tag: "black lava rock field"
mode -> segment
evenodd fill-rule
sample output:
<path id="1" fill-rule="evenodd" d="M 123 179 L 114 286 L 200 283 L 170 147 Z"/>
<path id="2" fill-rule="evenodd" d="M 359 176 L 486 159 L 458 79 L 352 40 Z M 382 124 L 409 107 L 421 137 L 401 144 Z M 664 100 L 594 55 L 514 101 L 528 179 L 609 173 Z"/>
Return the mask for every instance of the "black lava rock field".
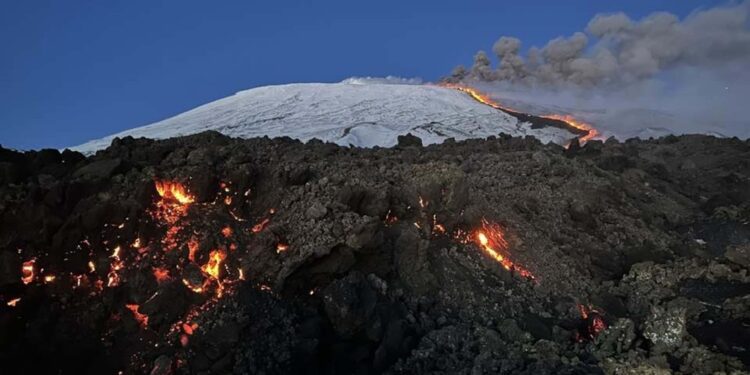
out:
<path id="1" fill-rule="evenodd" d="M 750 141 L 702 136 L 672 136 L 660 139 L 574 143 L 567 149 L 528 138 L 495 137 L 425 146 L 414 136 L 402 136 L 394 148 L 348 148 L 313 140 L 305 144 L 288 138 L 232 139 L 213 132 L 160 141 L 124 138 L 92 156 L 49 150 L 21 152 L 0 148 L 0 358 L 4 374 L 444 374 L 742 374 L 750 367 Z"/>

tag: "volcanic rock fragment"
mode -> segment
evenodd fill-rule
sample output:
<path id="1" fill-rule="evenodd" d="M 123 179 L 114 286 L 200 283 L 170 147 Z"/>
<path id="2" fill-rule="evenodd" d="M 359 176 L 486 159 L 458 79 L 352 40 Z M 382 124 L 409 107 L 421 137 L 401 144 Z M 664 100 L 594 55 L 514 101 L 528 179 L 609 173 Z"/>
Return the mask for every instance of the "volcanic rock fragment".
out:
<path id="1" fill-rule="evenodd" d="M 377 301 L 377 296 L 375 292 L 361 273 L 353 272 L 343 278 L 336 280 L 323 290 L 323 299 L 325 310 L 332 325 L 336 333 L 346 338 L 351 337 L 361 330 L 372 315 Z"/>
<path id="2" fill-rule="evenodd" d="M 182 281 L 174 280 L 169 282 L 162 284 L 155 294 L 140 306 L 139 312 L 149 317 L 148 321 L 149 326 L 158 327 L 162 325 L 171 323 L 180 318 L 190 302 L 190 292 Z"/>
<path id="3" fill-rule="evenodd" d="M 396 246 L 399 250 L 396 254 L 396 264 L 400 277 L 409 288 L 419 295 L 425 294 L 437 287 L 436 280 L 430 269 L 427 251 L 429 245 L 429 241 L 423 240 L 415 228 L 408 226 L 402 232 L 397 241 Z"/>
<path id="4" fill-rule="evenodd" d="M 636 337 L 635 330 L 635 324 L 630 319 L 622 318 L 616 321 L 595 338 L 596 355 L 602 359 L 614 356 L 614 355 L 627 352 L 631 347 Z"/>
<path id="5" fill-rule="evenodd" d="M 745 244 L 747 245 L 732 246 L 725 252 L 725 257 L 734 263 L 742 266 L 746 268 L 750 269 L 750 244 Z"/>
<path id="6" fill-rule="evenodd" d="M 655 354 L 665 352 L 676 349 L 682 342 L 683 337 L 686 333 L 686 316 L 687 310 L 681 307 L 671 308 L 667 308 L 655 306 L 646 320 L 644 327 L 643 335 L 653 344 L 652 350 Z"/>
<path id="7" fill-rule="evenodd" d="M 120 170 L 123 164 L 122 160 L 118 158 L 107 159 L 96 161 L 85 166 L 74 172 L 74 176 L 93 180 L 109 178 Z"/>
<path id="8" fill-rule="evenodd" d="M 319 202 L 314 202 L 306 211 L 305 213 L 308 218 L 315 219 L 321 219 L 327 214 L 327 210 L 326 206 Z"/>
<path id="9" fill-rule="evenodd" d="M 415 136 L 410 133 L 405 135 L 401 135 L 397 137 L 398 147 L 422 147 L 423 145 L 422 141 L 419 137 Z"/>

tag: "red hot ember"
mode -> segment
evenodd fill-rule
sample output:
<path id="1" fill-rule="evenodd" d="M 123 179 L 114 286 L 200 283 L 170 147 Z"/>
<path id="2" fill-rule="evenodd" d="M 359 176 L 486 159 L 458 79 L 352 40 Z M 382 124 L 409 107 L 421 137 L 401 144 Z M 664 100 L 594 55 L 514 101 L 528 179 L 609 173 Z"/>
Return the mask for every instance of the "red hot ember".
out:
<path id="1" fill-rule="evenodd" d="M 579 304 L 578 307 L 581 317 L 585 324 L 576 335 L 577 341 L 582 341 L 585 339 L 593 339 L 608 327 L 602 312 L 590 306 Z"/>

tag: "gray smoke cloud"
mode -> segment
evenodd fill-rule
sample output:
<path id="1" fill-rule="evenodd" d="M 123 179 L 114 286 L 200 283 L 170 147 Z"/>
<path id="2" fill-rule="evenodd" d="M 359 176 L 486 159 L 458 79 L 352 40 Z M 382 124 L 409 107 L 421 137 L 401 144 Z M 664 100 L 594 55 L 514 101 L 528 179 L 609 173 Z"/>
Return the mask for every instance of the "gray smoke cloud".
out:
<path id="1" fill-rule="evenodd" d="M 553 39 L 541 48 L 531 47 L 522 58 L 522 43 L 518 38 L 503 36 L 491 48 L 500 63 L 493 69 L 490 59 L 484 51 L 476 53 L 473 66 L 468 70 L 461 67 L 454 70 L 451 80 L 501 81 L 517 85 L 555 87 L 575 86 L 587 88 L 638 83 L 676 68 L 695 68 L 720 69 L 726 66 L 741 64 L 750 65 L 750 31 L 748 27 L 748 17 L 750 13 L 750 0 L 746 0 L 741 3 L 732 3 L 728 5 L 694 12 L 682 20 L 672 14 L 664 12 L 655 13 L 637 21 L 622 13 L 595 16 L 584 30 L 570 36 Z"/>
<path id="2" fill-rule="evenodd" d="M 569 114 L 595 125 L 602 133 L 623 139 L 634 136 L 645 137 L 675 133 L 707 133 L 745 138 L 750 137 L 750 121 L 746 115 L 750 87 L 750 0 L 745 0 L 709 9 L 697 10 L 683 19 L 669 13 L 659 12 L 635 21 L 623 13 L 596 15 L 583 31 L 551 40 L 543 46 L 524 49 L 521 40 L 505 35 L 495 42 L 491 51 L 498 62 L 495 66 L 485 51 L 477 53 L 470 68 L 457 67 L 447 81 L 468 83 L 515 109 L 535 114 Z"/>

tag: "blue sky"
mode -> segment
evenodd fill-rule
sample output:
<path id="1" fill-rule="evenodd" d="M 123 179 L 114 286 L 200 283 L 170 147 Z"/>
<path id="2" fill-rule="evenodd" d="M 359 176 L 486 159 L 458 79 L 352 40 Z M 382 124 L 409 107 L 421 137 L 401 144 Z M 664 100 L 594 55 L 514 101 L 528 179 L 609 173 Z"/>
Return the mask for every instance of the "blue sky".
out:
<path id="1" fill-rule="evenodd" d="M 668 11 L 683 16 L 697 8 L 707 8 L 725 1 L 661 0 L 605 1 L 600 0 L 452 1 L 343 1 L 129 1 L 4 1 L 0 2 L 0 145 L 21 149 L 56 148 L 76 145 L 105 135 L 157 121 L 243 89 L 262 85 L 297 82 L 334 82 L 352 76 L 379 76 L 392 75 L 436 80 L 458 64 L 470 65 L 472 55 L 479 49 L 489 50 L 493 42 L 502 35 L 518 36 L 528 46 L 544 44 L 549 39 L 582 30 L 595 13 L 622 11 L 636 19 L 654 11 Z"/>

